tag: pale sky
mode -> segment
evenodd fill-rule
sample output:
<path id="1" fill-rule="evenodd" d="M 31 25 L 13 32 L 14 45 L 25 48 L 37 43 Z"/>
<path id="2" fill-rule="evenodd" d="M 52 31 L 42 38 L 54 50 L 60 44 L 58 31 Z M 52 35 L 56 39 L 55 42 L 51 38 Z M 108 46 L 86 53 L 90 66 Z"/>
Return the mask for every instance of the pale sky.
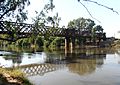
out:
<path id="1" fill-rule="evenodd" d="M 119 15 L 114 12 L 112 12 L 112 11 L 105 8 L 89 2 L 86 2 L 82 0 L 81 1 L 89 10 L 94 18 L 95 18 L 102 22 L 100 23 L 96 20 L 92 18 L 91 17 L 83 6 L 76 0 L 53 0 L 55 6 L 55 10 L 54 8 L 53 11 L 54 15 L 57 11 L 59 15 L 60 18 L 61 16 L 60 26 L 67 26 L 68 22 L 71 20 L 79 18 L 80 17 L 93 19 L 91 20 L 95 21 L 96 25 L 101 25 L 106 33 L 107 35 L 107 37 L 114 37 L 114 36 L 118 38 L 120 38 L 120 33 L 117 32 L 120 30 L 120 0 L 94 0 L 92 1 L 96 1 L 104 5 L 108 5 L 106 6 L 113 8 L 118 12 L 119 12 Z M 30 18 L 35 17 L 35 10 L 39 12 L 41 11 L 45 4 L 49 2 L 49 0 L 30 0 L 31 4 L 27 9 L 28 9 L 29 15 L 29 22 L 31 22 Z"/>

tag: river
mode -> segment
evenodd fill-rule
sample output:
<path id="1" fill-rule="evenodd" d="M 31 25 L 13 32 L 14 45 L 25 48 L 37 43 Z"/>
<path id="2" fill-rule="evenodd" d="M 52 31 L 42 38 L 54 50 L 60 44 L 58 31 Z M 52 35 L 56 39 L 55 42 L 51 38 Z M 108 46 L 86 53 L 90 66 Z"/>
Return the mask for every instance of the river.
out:
<path id="1" fill-rule="evenodd" d="M 54 50 L 33 50 L 29 49 L 25 50 L 6 50 L 1 49 L 0 52 L 0 66 L 2 66 L 4 68 L 15 67 L 19 67 L 19 69 L 25 73 L 27 78 L 34 84 L 37 85 L 120 85 L 120 49 L 104 48 L 85 48 L 81 49 L 76 49 L 71 52 L 72 51 L 64 51 L 64 49 Z"/>

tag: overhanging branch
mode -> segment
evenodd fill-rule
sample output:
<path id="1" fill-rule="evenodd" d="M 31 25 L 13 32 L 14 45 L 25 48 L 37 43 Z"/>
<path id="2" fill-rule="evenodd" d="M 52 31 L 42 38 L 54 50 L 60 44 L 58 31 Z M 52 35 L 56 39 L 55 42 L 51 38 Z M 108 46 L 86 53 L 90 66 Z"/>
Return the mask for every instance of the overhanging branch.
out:
<path id="1" fill-rule="evenodd" d="M 119 13 L 112 8 L 105 5 L 99 3 L 95 1 L 89 0 L 84 0 L 82 1 L 86 1 L 94 3 L 98 5 L 106 8 L 110 10 L 111 10 L 119 15 Z"/>
<path id="2" fill-rule="evenodd" d="M 96 20 L 100 23 L 102 23 L 100 21 L 93 17 L 89 10 L 88 9 L 83 3 L 79 1 L 81 5 L 85 8 L 91 17 Z"/>
<path id="3" fill-rule="evenodd" d="M 114 12 L 119 15 L 119 13 L 112 8 L 105 5 L 99 3 L 95 1 L 89 0 L 84 0 L 82 1 L 86 1 L 97 4 L 98 5 L 106 8 L 113 11 Z M 81 1 L 82 0 L 78 0 L 79 3 L 80 1 L 80 3 L 86 10 L 91 17 L 96 20 L 100 23 L 101 23 L 98 19 L 94 18 L 88 9 Z"/>
<path id="4" fill-rule="evenodd" d="M 5 15 L 11 11 L 12 11 L 11 7 L 10 9 L 5 11 L 0 17 L 1 20 L 4 16 Z"/>

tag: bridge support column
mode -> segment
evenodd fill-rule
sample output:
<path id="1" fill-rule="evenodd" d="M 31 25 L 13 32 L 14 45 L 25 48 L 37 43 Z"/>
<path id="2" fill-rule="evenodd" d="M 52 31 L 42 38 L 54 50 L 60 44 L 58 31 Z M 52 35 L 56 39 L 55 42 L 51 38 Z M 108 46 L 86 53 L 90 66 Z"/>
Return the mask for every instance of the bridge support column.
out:
<path id="1" fill-rule="evenodd" d="M 65 39 L 65 49 L 69 49 L 70 45 L 70 39 L 71 38 L 67 37 Z"/>
<path id="2" fill-rule="evenodd" d="M 71 40 L 71 49 L 72 51 L 75 47 L 75 37 L 72 37 Z"/>
<path id="3" fill-rule="evenodd" d="M 69 38 L 71 37 L 66 37 L 65 40 L 65 53 L 68 53 L 69 50 L 70 54 L 71 52 L 72 54 L 75 47 L 75 37 Z"/>

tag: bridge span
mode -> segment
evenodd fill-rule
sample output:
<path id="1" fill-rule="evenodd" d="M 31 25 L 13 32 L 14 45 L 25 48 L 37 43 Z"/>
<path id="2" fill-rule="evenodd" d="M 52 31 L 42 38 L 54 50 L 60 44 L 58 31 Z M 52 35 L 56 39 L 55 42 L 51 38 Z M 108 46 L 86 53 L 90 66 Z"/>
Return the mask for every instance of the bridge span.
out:
<path id="1" fill-rule="evenodd" d="M 65 48 L 69 48 L 70 44 L 73 49 L 75 46 L 75 39 L 78 38 L 76 39 L 80 40 L 80 37 L 88 38 L 90 41 L 92 37 L 93 37 L 91 32 L 92 31 L 88 29 L 80 30 L 82 29 L 70 28 L 58 28 L 46 26 L 42 24 L 38 25 L 40 24 L 32 24 L 20 23 L 12 22 L 4 21 L 0 21 L 0 34 L 7 36 L 9 37 L 1 37 L 0 35 L 0 39 L 3 40 L 5 40 L 13 42 L 17 41 L 18 39 L 31 37 L 31 36 L 35 35 L 34 36 L 40 35 L 41 36 L 48 36 L 61 37 L 65 37 Z M 100 40 L 104 40 L 105 34 L 106 33 L 99 33 L 95 34 L 97 36 L 95 37 L 99 39 L 100 42 Z"/>

